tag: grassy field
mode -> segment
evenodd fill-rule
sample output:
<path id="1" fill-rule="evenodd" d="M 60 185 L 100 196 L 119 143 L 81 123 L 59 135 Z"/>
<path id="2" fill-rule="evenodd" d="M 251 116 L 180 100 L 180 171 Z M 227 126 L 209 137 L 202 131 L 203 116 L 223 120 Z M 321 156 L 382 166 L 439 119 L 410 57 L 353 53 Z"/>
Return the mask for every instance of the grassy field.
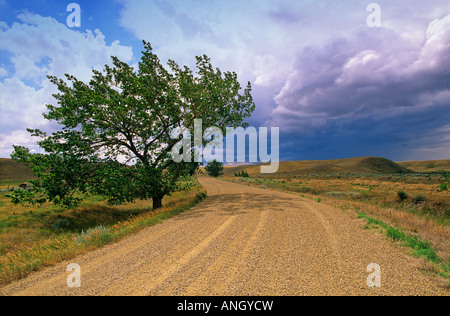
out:
<path id="1" fill-rule="evenodd" d="M 163 203 L 164 207 L 156 212 L 152 211 L 152 201 L 142 201 L 120 206 L 110 206 L 100 197 L 91 197 L 86 199 L 80 207 L 73 209 L 67 209 L 48 204 L 37 207 L 30 207 L 12 204 L 7 195 L 10 189 L 19 185 L 23 181 L 13 180 L 1 180 L 0 185 L 0 284 L 4 284 L 23 277 L 34 271 L 80 254 L 121 238 L 142 228 L 158 223 L 191 207 L 204 198 L 206 193 L 199 183 L 190 191 L 178 192 L 164 199 Z"/>
<path id="2" fill-rule="evenodd" d="M 18 181 L 23 181 L 27 180 L 34 179 L 34 175 L 31 169 L 25 165 L 17 162 L 11 159 L 4 158 L 0 158 L 0 180 L 12 180 L 12 184 Z"/>
<path id="3" fill-rule="evenodd" d="M 381 173 L 413 173 L 413 171 L 385 158 L 369 157 L 360 157 L 355 158 L 320 161 L 281 161 L 278 170 L 276 174 L 282 176 L 306 175 L 313 174 L 338 174 Z M 260 165 L 252 165 L 248 166 L 242 165 L 235 167 L 225 167 L 224 172 L 224 176 L 233 176 L 235 172 L 246 170 L 250 176 L 257 176 L 261 173 Z"/>
<path id="4" fill-rule="evenodd" d="M 422 172 L 445 171 L 450 172 L 450 159 L 446 159 L 448 160 L 442 160 L 420 161 L 415 161 L 397 162 L 397 164 L 403 167 L 407 168 L 416 172 Z"/>

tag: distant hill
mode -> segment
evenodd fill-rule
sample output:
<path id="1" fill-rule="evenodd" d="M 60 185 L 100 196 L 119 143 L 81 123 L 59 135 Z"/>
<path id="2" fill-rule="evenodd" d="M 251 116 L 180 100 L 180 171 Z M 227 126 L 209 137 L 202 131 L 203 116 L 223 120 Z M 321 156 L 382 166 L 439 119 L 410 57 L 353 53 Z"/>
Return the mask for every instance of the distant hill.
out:
<path id="1" fill-rule="evenodd" d="M 450 159 L 445 159 L 447 160 L 441 160 L 419 161 L 415 161 L 397 162 L 397 164 L 401 166 L 412 170 L 416 172 L 423 172 L 444 171 L 450 171 Z"/>
<path id="2" fill-rule="evenodd" d="M 4 158 L 0 158 L 0 180 L 31 180 L 35 178 L 31 169 L 25 165 L 17 162 L 11 159 Z"/>
<path id="3" fill-rule="evenodd" d="M 294 175 L 299 174 L 326 174 L 349 173 L 376 173 L 383 174 L 420 172 L 441 171 L 450 171 L 450 160 L 417 161 L 395 162 L 384 158 L 366 157 L 360 158 L 354 158 L 334 160 L 325 160 L 281 162 L 277 174 L 283 175 L 290 174 Z M 31 169 L 25 165 L 19 163 L 10 159 L 0 158 L 0 180 L 26 180 L 35 179 Z M 224 168 L 224 176 L 233 176 L 235 172 L 246 170 L 250 176 L 261 175 L 260 170 L 260 165 L 241 165 L 237 166 Z"/>
<path id="4" fill-rule="evenodd" d="M 377 173 L 381 174 L 404 173 L 412 173 L 413 171 L 390 160 L 384 158 L 368 157 L 363 157 L 359 158 L 354 158 L 334 160 L 318 161 L 306 161 L 280 162 L 280 166 L 277 174 L 282 175 L 291 174 L 289 175 L 304 174 L 327 174 L 350 173 Z M 233 176 L 236 171 L 246 170 L 250 176 L 260 175 L 260 165 L 247 165 L 249 166 L 226 167 L 224 169 L 224 176 Z"/>

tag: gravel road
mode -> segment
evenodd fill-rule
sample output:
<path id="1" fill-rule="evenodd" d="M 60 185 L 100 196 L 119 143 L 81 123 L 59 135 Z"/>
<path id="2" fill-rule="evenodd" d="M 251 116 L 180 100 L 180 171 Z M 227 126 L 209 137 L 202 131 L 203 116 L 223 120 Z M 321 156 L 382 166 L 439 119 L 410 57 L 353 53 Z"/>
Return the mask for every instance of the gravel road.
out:
<path id="1" fill-rule="evenodd" d="M 384 236 L 376 231 L 363 229 L 364 221 L 356 218 L 354 214 L 292 194 L 250 187 L 205 177 L 200 179 L 208 194 L 208 198 L 196 207 L 165 222 L 151 227 L 115 243 L 33 274 L 27 278 L 0 288 L 1 295 L 98 295 L 102 296 L 121 295 L 275 295 L 449 295 L 449 291 L 421 271 L 419 260 L 410 257 L 407 250 L 386 240 Z M 70 263 L 77 263 L 81 269 L 81 287 L 69 288 L 66 282 L 68 276 L 67 267 Z M 373 271 L 368 271 L 368 266 L 374 263 L 380 267 L 379 279 L 381 287 L 368 287 L 367 280 Z"/>

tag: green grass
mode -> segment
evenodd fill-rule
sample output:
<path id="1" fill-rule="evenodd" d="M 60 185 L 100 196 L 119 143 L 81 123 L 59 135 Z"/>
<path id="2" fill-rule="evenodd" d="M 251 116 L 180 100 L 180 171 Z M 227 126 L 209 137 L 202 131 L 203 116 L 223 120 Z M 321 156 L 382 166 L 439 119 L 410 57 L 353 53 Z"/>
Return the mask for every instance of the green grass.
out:
<path id="1" fill-rule="evenodd" d="M 380 220 L 369 217 L 364 212 L 358 213 L 358 218 L 362 218 L 366 220 L 368 225 L 364 228 L 374 228 L 381 227 L 385 232 L 387 238 L 396 242 L 399 242 L 413 250 L 412 253 L 414 256 L 423 258 L 434 265 L 438 274 L 448 280 L 450 279 L 450 260 L 444 261 L 438 254 L 431 244 L 426 240 L 418 236 L 407 233 L 400 229 L 389 225 Z"/>

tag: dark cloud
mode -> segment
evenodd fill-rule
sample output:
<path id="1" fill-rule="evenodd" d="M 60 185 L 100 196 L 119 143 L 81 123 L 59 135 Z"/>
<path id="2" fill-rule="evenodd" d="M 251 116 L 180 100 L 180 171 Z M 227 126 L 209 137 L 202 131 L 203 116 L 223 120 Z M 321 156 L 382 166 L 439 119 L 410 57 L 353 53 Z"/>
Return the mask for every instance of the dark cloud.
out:
<path id="1" fill-rule="evenodd" d="M 393 156 L 399 157 L 411 146 L 417 146 L 411 152 L 423 151 L 432 144 L 449 144 L 443 141 L 441 130 L 448 131 L 450 120 L 449 112 L 450 100 L 450 15 L 431 23 L 426 31 L 425 39 L 421 45 L 406 39 L 387 29 L 359 29 L 354 35 L 337 39 L 321 47 L 309 47 L 299 54 L 290 75 L 281 91 L 274 99 L 278 105 L 272 112 L 271 125 L 280 126 L 286 135 L 295 135 L 299 138 L 307 139 L 311 138 L 330 154 L 342 155 L 352 152 L 356 155 L 367 155 L 374 148 L 379 148 L 379 153 L 391 151 Z M 438 145 L 435 149 L 437 155 L 450 155 L 449 149 Z M 311 152 L 318 152 L 306 140 L 297 142 Z M 427 139 L 422 144 L 419 139 Z"/>
<path id="2" fill-rule="evenodd" d="M 396 161 L 407 160 L 444 159 L 449 158 L 450 140 L 450 112 L 448 111 L 449 103 L 437 105 L 432 108 L 411 109 L 397 113 L 388 112 L 354 119 L 329 121 L 326 127 L 315 130 L 314 135 L 305 135 L 292 131 L 282 133 L 281 152 L 280 156 L 282 160 L 295 160 L 336 159 L 363 156 L 370 156 L 385 157 Z"/>

